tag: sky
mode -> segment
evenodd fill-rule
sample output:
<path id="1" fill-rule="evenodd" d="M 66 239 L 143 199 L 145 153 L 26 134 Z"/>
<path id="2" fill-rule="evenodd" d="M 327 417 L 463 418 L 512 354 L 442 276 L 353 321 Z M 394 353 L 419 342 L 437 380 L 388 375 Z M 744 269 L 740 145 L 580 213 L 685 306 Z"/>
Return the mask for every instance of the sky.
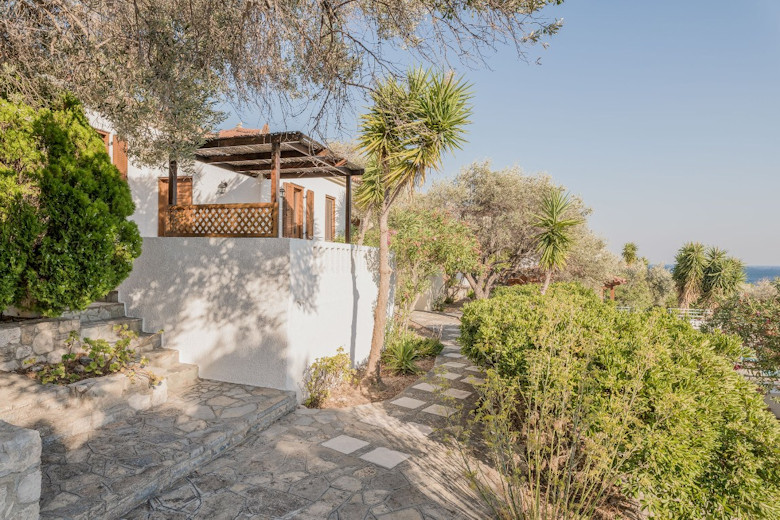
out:
<path id="1" fill-rule="evenodd" d="M 625 242 L 637 242 L 640 253 L 654 263 L 671 263 L 683 242 L 694 241 L 720 246 L 750 265 L 780 265 L 780 0 L 691 0 L 684 2 L 672 0 L 567 0 L 565 4 L 548 9 L 547 15 L 564 19 L 563 30 L 549 41 L 549 47 L 530 49 L 530 57 L 540 57 L 540 65 L 519 60 L 513 48 L 500 49 L 488 59 L 489 69 L 456 69 L 474 86 L 473 115 L 466 146 L 446 158 L 442 170 L 431 175 L 437 179 L 453 178 L 463 166 L 490 158 L 495 169 L 516 165 L 528 173 L 546 171 L 594 210 L 588 224 L 618 254 Z M 271 121 L 272 130 L 307 130 L 289 127 L 297 122 L 283 121 L 283 128 L 262 114 L 233 112 L 224 126 L 243 121 L 245 126 Z M 335 138 L 353 138 L 357 127 L 348 121 Z"/>

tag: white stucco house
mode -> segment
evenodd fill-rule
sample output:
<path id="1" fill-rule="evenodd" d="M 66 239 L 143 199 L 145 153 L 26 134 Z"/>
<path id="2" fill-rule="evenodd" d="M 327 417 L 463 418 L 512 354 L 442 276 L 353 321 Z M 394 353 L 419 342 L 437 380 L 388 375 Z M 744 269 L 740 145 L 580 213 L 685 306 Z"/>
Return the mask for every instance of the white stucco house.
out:
<path id="1" fill-rule="evenodd" d="M 181 362 L 198 364 L 201 377 L 232 382 L 299 391 L 304 368 L 316 358 L 334 353 L 343 346 L 357 365 L 368 357 L 377 289 L 375 248 L 350 245 L 351 191 L 353 177 L 362 175 L 362 169 L 300 132 L 272 132 L 238 127 L 217 133 L 198 150 L 193 171 L 172 173 L 169 168 L 144 168 L 127 159 L 122 142 L 97 119 L 92 124 L 103 136 L 109 153 L 127 181 L 137 208 L 133 216 L 143 238 L 143 251 L 127 280 L 118 289 L 129 315 L 143 318 L 145 332 L 164 330 L 165 347 L 179 349 Z"/>

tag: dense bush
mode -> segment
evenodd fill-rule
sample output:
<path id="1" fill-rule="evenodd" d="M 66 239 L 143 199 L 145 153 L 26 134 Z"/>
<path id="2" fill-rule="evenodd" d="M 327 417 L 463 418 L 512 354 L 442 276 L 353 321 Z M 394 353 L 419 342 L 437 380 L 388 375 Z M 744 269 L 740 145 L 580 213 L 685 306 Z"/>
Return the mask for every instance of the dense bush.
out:
<path id="1" fill-rule="evenodd" d="M 638 500 L 656 518 L 777 518 L 780 513 L 780 428 L 753 385 L 733 370 L 733 362 L 745 352 L 737 338 L 717 333 L 704 334 L 658 309 L 645 313 L 622 313 L 579 286 L 556 285 L 543 297 L 535 286 L 501 289 L 493 298 L 468 304 L 464 309 L 461 332 L 464 351 L 472 361 L 490 369 L 480 418 L 491 427 L 485 429 L 489 445 L 507 452 L 494 457 L 509 489 L 523 485 L 527 489 L 505 495 L 505 504 L 537 492 L 552 504 L 566 504 L 565 512 L 589 516 L 600 500 L 616 492 Z"/>
<path id="2" fill-rule="evenodd" d="M 128 220 L 134 209 L 129 189 L 107 155 L 103 142 L 89 124 L 80 105 L 72 99 L 66 98 L 49 108 L 37 109 L 0 98 L 0 253 L 0 310 L 11 304 L 54 316 L 67 309 L 82 309 L 114 288 L 130 273 L 133 261 L 140 253 L 140 239 L 136 225 Z"/>
<path id="3" fill-rule="evenodd" d="M 774 295 L 769 294 L 765 297 L 747 294 L 728 300 L 716 309 L 712 316 L 704 325 L 704 330 L 720 330 L 740 337 L 745 345 L 751 349 L 751 355 L 743 364 L 766 386 L 774 385 L 780 371 L 780 296 L 776 291 Z"/>
<path id="4" fill-rule="evenodd" d="M 319 408 L 327 399 L 333 389 L 344 383 L 350 383 L 355 380 L 356 372 L 352 367 L 352 363 L 348 354 L 344 351 L 343 347 L 339 347 L 335 355 L 318 358 L 310 365 L 305 370 L 302 383 L 302 388 L 305 394 L 303 404 L 310 408 Z"/>

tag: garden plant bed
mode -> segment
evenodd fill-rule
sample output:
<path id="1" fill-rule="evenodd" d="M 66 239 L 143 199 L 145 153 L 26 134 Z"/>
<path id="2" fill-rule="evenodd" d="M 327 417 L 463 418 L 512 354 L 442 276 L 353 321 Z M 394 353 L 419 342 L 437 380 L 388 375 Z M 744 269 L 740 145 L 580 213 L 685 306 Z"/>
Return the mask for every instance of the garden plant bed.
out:
<path id="1" fill-rule="evenodd" d="M 331 409 L 336 408 L 344 408 L 364 404 L 378 402 L 393 398 L 415 383 L 423 375 L 432 369 L 436 357 L 427 357 L 416 361 L 419 372 L 415 374 L 399 375 L 394 374 L 390 369 L 383 364 L 380 371 L 382 381 L 381 385 L 363 378 L 358 384 L 345 383 L 333 390 L 321 408 Z M 362 378 L 363 370 L 358 372 L 358 378 Z"/>

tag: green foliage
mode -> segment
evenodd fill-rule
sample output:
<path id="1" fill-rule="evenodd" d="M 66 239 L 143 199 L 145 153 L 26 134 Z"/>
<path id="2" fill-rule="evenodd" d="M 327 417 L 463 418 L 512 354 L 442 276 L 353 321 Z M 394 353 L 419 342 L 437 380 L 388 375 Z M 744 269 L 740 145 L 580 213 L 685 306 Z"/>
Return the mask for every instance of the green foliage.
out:
<path id="1" fill-rule="evenodd" d="M 727 300 L 715 310 L 712 316 L 704 325 L 704 330 L 720 330 L 740 337 L 745 345 L 752 350 L 751 357 L 742 361 L 742 365 L 770 391 L 777 383 L 778 375 L 780 375 L 780 296 L 776 291 L 774 296 L 763 298 L 755 296 L 744 295 Z"/>
<path id="2" fill-rule="evenodd" d="M 338 347 L 336 355 L 318 358 L 305 370 L 303 380 L 303 388 L 306 396 L 302 404 L 310 408 L 319 408 L 329 396 L 332 389 L 343 383 L 352 383 L 357 373 L 352 367 L 351 359 L 342 347 Z"/>
<path id="3" fill-rule="evenodd" d="M 655 265 L 647 269 L 647 282 L 651 292 L 654 306 L 663 307 L 674 307 L 676 304 L 676 300 L 674 280 L 670 271 L 661 265 Z"/>
<path id="4" fill-rule="evenodd" d="M 382 361 L 392 371 L 399 374 L 414 374 L 419 372 L 416 361 L 423 358 L 437 356 L 443 349 L 443 344 L 437 339 L 420 336 L 409 330 L 401 328 L 390 333 L 386 342 L 386 346 L 382 354 Z"/>
<path id="5" fill-rule="evenodd" d="M 530 491 L 551 507 L 587 518 L 594 505 L 603 504 L 613 485 L 623 494 L 636 500 L 656 519 L 698 518 L 731 519 L 777 518 L 780 513 L 780 427 L 752 383 L 733 370 L 734 362 L 746 352 L 737 338 L 719 333 L 702 333 L 660 309 L 644 313 L 622 313 L 579 286 L 557 284 L 543 298 L 533 286 L 499 290 L 493 298 L 466 304 L 462 321 L 462 350 L 473 361 L 491 370 L 496 381 L 481 410 L 483 423 L 498 420 L 504 425 L 496 430 L 514 436 L 499 448 L 501 460 L 517 465 L 522 471 L 507 467 L 504 482 L 513 493 L 499 498 L 498 505 L 512 512 L 511 498 Z M 510 402 L 496 414 L 490 410 L 503 400 Z M 487 428 L 488 444 L 497 440 Z"/>
<path id="6" fill-rule="evenodd" d="M 625 263 L 630 266 L 637 261 L 638 257 L 637 258 L 638 247 L 636 243 L 630 242 L 624 245 L 622 252 L 622 257 Z"/>
<path id="7" fill-rule="evenodd" d="M 542 211 L 537 217 L 535 225 L 540 230 L 536 236 L 539 258 L 539 265 L 547 274 L 542 290 L 544 294 L 549 284 L 551 273 L 566 266 L 567 260 L 573 241 L 571 228 L 583 223 L 582 219 L 569 216 L 573 208 L 572 202 L 569 196 L 564 194 L 557 190 L 553 190 L 546 195 L 542 201 Z"/>
<path id="8" fill-rule="evenodd" d="M 675 265 L 672 272 L 677 289 L 680 307 L 686 308 L 698 300 L 701 305 L 713 307 L 719 302 L 735 295 L 745 280 L 744 265 L 739 259 L 728 257 L 726 251 L 713 247 L 707 248 L 699 243 L 687 243 L 677 253 Z"/>
<path id="9" fill-rule="evenodd" d="M 103 339 L 84 338 L 81 344 L 76 333 L 72 331 L 67 342 L 68 352 L 62 356 L 62 362 L 51 365 L 44 364 L 35 372 L 36 376 L 42 383 L 67 384 L 86 378 L 103 376 L 123 371 L 135 362 L 136 351 L 129 347 L 138 336 L 125 325 L 114 328 L 120 339 L 113 344 Z M 74 348 L 80 345 L 82 353 L 74 353 Z M 146 364 L 143 358 L 141 365 Z"/>
<path id="10" fill-rule="evenodd" d="M 441 210 L 429 209 L 420 204 L 414 205 L 409 204 L 395 209 L 391 214 L 390 220 L 391 236 L 390 249 L 394 254 L 396 281 L 395 295 L 399 320 L 405 321 L 418 297 L 430 286 L 432 276 L 439 274 L 453 278 L 457 273 L 471 270 L 477 262 L 479 247 L 470 228 Z"/>
<path id="11" fill-rule="evenodd" d="M 106 153 L 104 144 L 89 124 L 80 105 L 71 98 L 64 98 L 53 107 L 35 110 L 25 105 L 0 99 L 0 187 L 3 193 L 0 197 L 0 262 L 9 268 L 0 273 L 0 309 L 10 304 L 54 316 L 67 309 L 82 309 L 114 288 L 129 274 L 134 258 L 140 255 L 141 240 L 135 224 L 126 219 L 135 211 L 129 189 Z"/>
<path id="12" fill-rule="evenodd" d="M 563 186 L 556 185 L 550 177 L 542 174 L 528 175 L 516 167 L 494 170 L 489 161 L 471 164 L 463 169 L 453 181 L 433 184 L 426 197 L 426 202 L 432 207 L 442 208 L 472 229 L 480 247 L 478 264 L 473 271 L 464 273 L 477 298 L 487 298 L 495 285 L 509 277 L 522 274 L 538 261 L 536 221 L 544 199 L 552 190 L 565 191 Z M 573 246 L 565 269 L 555 275 L 561 279 L 582 281 L 595 289 L 601 288 L 604 282 L 614 276 L 615 258 L 607 249 L 605 242 L 593 234 L 585 225 L 571 228 Z M 583 218 L 590 212 L 579 199 L 574 196 L 572 213 Z"/>

